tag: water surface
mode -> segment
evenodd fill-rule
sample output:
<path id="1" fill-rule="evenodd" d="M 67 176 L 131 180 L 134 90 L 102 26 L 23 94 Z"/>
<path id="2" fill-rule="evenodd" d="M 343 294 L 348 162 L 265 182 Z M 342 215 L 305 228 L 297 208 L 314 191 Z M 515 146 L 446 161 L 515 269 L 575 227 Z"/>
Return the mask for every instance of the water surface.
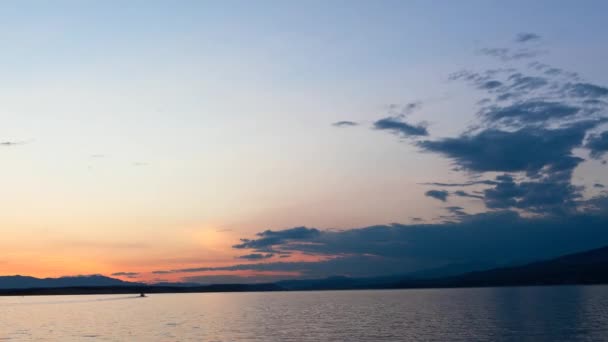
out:
<path id="1" fill-rule="evenodd" d="M 493 341 L 608 341 L 608 286 L 563 286 L 559 287 L 543 287 L 369 291 L 272 292 L 260 293 L 153 294 L 146 298 L 125 295 L 0 297 L 0 340 L 19 341 L 235 341 Z"/>

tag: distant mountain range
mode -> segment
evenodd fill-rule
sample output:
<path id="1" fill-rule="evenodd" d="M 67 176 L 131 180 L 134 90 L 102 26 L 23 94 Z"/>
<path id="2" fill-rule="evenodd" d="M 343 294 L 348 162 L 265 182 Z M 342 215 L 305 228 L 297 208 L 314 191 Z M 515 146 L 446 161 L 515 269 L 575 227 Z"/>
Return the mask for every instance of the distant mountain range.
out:
<path id="1" fill-rule="evenodd" d="M 100 275 L 75 276 L 55 278 L 38 278 L 27 276 L 16 275 L 14 276 L 0 276 L 0 289 L 12 289 L 35 288 L 53 288 L 79 286 L 122 286 L 141 285 L 143 284 L 126 282 L 121 280 Z"/>
<path id="2" fill-rule="evenodd" d="M 148 284 L 137 282 L 129 282 L 101 275 L 88 275 L 70 276 L 55 278 L 37 278 L 29 276 L 13 275 L 15 276 L 0 276 L 0 290 L 5 289 L 20 289 L 43 288 L 85 287 L 97 287 L 126 286 L 135 287 L 147 286 L 170 287 L 184 287 L 201 286 L 201 284 L 184 282 L 161 282 L 152 284 Z"/>
<path id="3" fill-rule="evenodd" d="M 429 273 L 419 272 L 408 275 L 399 275 L 382 277 L 364 278 L 332 277 L 323 279 L 282 281 L 272 284 L 230 284 L 202 285 L 190 283 L 170 283 L 148 284 L 129 282 L 99 275 L 50 278 L 43 279 L 25 276 L 0 276 L 0 295 L 57 294 L 129 293 L 144 292 L 150 293 L 173 292 L 221 292 L 244 291 L 318 290 L 357 289 L 422 288 L 457 287 L 512 286 L 580 284 L 608 284 L 608 246 L 601 248 L 520 266 L 497 268 L 483 271 L 469 272 L 458 275 L 439 277 L 429 277 L 434 271 Z"/>
<path id="4" fill-rule="evenodd" d="M 457 276 L 433 279 L 421 282 L 421 285 L 428 286 L 455 287 L 490 286 L 550 285 L 567 284 L 608 284 L 608 246 L 601 248 L 568 255 L 545 261 L 536 262 L 516 267 L 507 267 L 467 273 Z M 405 286 L 412 285 L 412 282 L 404 281 L 397 285 Z"/>
<path id="5" fill-rule="evenodd" d="M 278 282 L 277 285 L 289 290 L 369 289 L 380 288 L 426 288 L 459 287 L 519 286 L 542 285 L 585 284 L 608 284 L 608 247 L 567 255 L 549 260 L 531 263 L 519 266 L 496 268 L 488 270 L 463 273 L 458 275 L 439 277 L 428 277 L 428 273 L 420 272 L 400 277 L 360 278 L 335 277 L 313 280 L 299 280 Z"/>

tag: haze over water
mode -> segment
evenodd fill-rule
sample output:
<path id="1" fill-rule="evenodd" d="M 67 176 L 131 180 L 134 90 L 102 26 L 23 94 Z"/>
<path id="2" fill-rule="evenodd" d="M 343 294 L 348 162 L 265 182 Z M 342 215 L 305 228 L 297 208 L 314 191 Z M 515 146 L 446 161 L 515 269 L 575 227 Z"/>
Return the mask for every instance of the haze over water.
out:
<path id="1" fill-rule="evenodd" d="M 561 286 L 545 287 L 446 289 L 367 291 L 272 292 L 250 293 L 157 294 L 144 298 L 123 295 L 0 297 L 0 341 L 38 341 L 42 340 L 75 341 L 91 340 L 102 341 L 411 341 L 595 341 L 608 339 L 608 286 Z"/>

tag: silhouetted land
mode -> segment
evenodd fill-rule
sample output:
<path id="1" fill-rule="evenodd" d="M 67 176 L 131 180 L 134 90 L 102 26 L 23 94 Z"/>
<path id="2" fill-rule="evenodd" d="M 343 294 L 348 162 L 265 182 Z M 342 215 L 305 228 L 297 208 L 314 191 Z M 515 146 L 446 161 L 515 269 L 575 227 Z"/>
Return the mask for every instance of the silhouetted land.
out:
<path id="1" fill-rule="evenodd" d="M 46 288 L 0 289 L 0 295 L 9 296 L 40 295 L 73 295 L 96 294 L 138 294 L 143 292 L 147 294 L 158 293 L 181 293 L 226 292 L 244 292 L 267 291 L 279 291 L 284 289 L 274 284 L 216 284 L 218 285 L 195 286 L 143 286 L 139 285 L 105 286 L 64 287 Z"/>
<path id="2" fill-rule="evenodd" d="M 454 276 L 427 279 L 401 276 L 393 276 L 369 278 L 332 277 L 324 279 L 283 281 L 271 284 L 224 284 L 193 286 L 189 284 L 165 284 L 151 285 L 127 282 L 103 276 L 87 276 L 39 279 L 31 277 L 15 276 L 0 277 L 0 295 L 52 295 L 97 294 L 164 293 L 224 292 L 271 291 L 375 289 L 422 288 L 477 287 L 585 284 L 608 284 L 608 246 L 584 252 L 567 255 L 546 261 L 536 262 L 520 266 L 500 268 L 466 273 Z"/>

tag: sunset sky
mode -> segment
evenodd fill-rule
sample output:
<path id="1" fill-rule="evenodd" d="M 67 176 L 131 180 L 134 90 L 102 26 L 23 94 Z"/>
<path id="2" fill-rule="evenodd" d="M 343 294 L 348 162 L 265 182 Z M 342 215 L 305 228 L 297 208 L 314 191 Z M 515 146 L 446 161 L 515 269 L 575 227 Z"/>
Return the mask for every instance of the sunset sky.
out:
<path id="1" fill-rule="evenodd" d="M 17 1 L 0 3 L 0 161 L 0 275 L 18 274 L 45 277 L 84 274 L 102 274 L 132 281 L 252 282 L 337 275 L 364 276 L 405 273 L 455 264 L 496 265 L 548 257 L 608 244 L 608 153 L 608 1 L 479 1 Z"/>

